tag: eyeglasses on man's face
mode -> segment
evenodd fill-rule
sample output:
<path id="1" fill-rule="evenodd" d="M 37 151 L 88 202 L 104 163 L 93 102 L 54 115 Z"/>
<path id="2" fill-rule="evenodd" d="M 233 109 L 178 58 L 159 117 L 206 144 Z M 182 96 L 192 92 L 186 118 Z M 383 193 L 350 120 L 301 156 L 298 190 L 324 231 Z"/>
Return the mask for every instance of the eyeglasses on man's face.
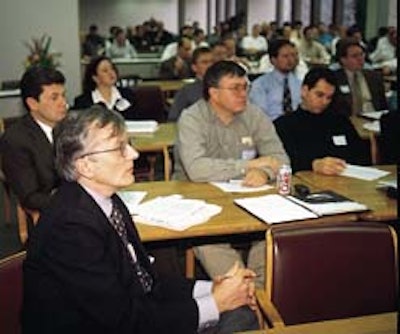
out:
<path id="1" fill-rule="evenodd" d="M 248 92 L 250 88 L 250 85 L 248 84 L 238 84 L 234 85 L 225 87 L 216 87 L 217 89 L 228 90 L 236 94 L 238 94 L 244 92 Z"/>
<path id="2" fill-rule="evenodd" d="M 122 142 L 118 147 L 107 149 L 101 150 L 97 150 L 85 153 L 77 157 L 77 159 L 83 158 L 89 156 L 100 154 L 113 152 L 117 152 L 119 151 L 121 156 L 123 157 L 127 157 L 129 150 L 129 148 L 133 149 L 128 142 Z"/>

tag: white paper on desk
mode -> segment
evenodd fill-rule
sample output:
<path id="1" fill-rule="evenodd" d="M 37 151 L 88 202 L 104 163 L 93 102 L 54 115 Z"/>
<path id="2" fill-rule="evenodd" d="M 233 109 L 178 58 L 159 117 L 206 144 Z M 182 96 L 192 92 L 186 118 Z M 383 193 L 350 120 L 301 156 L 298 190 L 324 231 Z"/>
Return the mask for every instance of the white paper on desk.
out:
<path id="1" fill-rule="evenodd" d="M 139 204 L 147 194 L 147 192 L 145 191 L 121 191 L 117 193 L 127 207 L 129 212 L 131 215 L 135 213 L 136 209 Z"/>
<path id="2" fill-rule="evenodd" d="M 379 120 L 383 114 L 388 113 L 388 110 L 378 110 L 380 111 L 363 112 L 360 115 L 366 118 L 377 120 Z"/>
<path id="3" fill-rule="evenodd" d="M 154 133 L 158 128 L 158 122 L 154 120 L 139 120 L 137 121 L 125 121 L 126 126 L 128 134 L 129 133 Z"/>
<path id="4" fill-rule="evenodd" d="M 380 178 L 389 174 L 390 174 L 390 172 L 384 171 L 376 168 L 360 166 L 348 164 L 347 165 L 345 169 L 340 175 L 345 176 L 363 180 L 371 181 Z"/>
<path id="5" fill-rule="evenodd" d="M 240 193 L 256 192 L 269 190 L 274 188 L 270 185 L 265 185 L 258 187 L 249 187 L 241 185 L 242 181 L 242 180 L 234 180 L 227 182 L 211 182 L 209 183 L 213 185 L 225 192 Z"/>
<path id="6" fill-rule="evenodd" d="M 380 133 L 380 124 L 379 120 L 375 120 L 377 121 L 369 122 L 368 122 L 362 125 L 363 128 L 369 131 L 375 132 L 376 133 Z"/>
<path id="7" fill-rule="evenodd" d="M 314 218 L 318 218 L 318 215 L 294 203 L 280 195 L 275 194 L 265 195 L 265 196 L 235 199 L 234 202 L 265 222 L 269 224 Z"/>
<path id="8" fill-rule="evenodd" d="M 144 224 L 158 226 L 174 230 L 181 231 L 193 226 L 206 222 L 213 216 L 220 213 L 223 209 L 221 207 L 213 204 L 207 204 L 204 200 L 192 199 L 186 199 L 179 195 L 175 194 L 170 196 L 158 197 L 141 204 L 136 208 L 136 214 L 135 221 Z"/>
<path id="9" fill-rule="evenodd" d="M 368 210 L 368 208 L 366 205 L 353 201 L 344 201 L 325 203 L 309 203 L 292 196 L 288 196 L 289 199 L 299 204 L 315 213 L 320 216 L 338 214 L 352 212 L 356 212 Z"/>

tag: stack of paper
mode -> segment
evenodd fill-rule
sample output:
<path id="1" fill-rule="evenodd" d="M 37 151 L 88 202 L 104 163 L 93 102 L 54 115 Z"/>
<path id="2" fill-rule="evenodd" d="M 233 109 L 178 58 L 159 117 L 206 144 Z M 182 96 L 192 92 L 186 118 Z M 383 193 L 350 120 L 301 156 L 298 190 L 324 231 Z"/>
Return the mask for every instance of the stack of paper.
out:
<path id="1" fill-rule="evenodd" d="M 179 195 L 175 194 L 170 196 L 158 197 L 136 206 L 135 211 L 136 215 L 134 219 L 137 222 L 149 225 L 153 225 L 175 230 L 181 231 L 193 226 L 206 222 L 213 216 L 218 214 L 222 211 L 221 207 L 213 204 L 209 204 L 202 200 L 194 199 L 186 199 Z"/>
<path id="2" fill-rule="evenodd" d="M 153 133 L 158 129 L 158 125 L 157 121 L 153 120 L 143 120 L 139 121 L 125 121 L 128 133 Z"/>

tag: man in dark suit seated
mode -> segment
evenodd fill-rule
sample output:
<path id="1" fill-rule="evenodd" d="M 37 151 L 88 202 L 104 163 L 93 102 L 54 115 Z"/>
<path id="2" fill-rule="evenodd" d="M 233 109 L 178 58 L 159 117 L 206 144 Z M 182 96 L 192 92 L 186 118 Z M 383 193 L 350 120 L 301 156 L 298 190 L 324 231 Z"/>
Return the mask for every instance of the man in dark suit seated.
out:
<path id="1" fill-rule="evenodd" d="M 52 194 L 58 185 L 59 180 L 54 166 L 53 141 L 52 130 L 57 123 L 64 118 L 67 112 L 67 105 L 65 95 L 65 79 L 62 73 L 53 69 L 38 67 L 34 67 L 27 70 L 22 77 L 20 86 L 22 102 L 28 113 L 20 118 L 5 131 L 1 143 L 2 165 L 7 180 L 23 207 L 34 210 L 42 210 L 48 205 Z"/>
<path id="2" fill-rule="evenodd" d="M 314 68 L 308 72 L 302 84 L 301 93 L 302 102 L 296 112 L 281 116 L 274 121 L 276 130 L 290 158 L 293 171 L 310 170 L 327 175 L 336 175 L 341 173 L 348 163 L 363 165 L 370 164 L 369 144 L 361 139 L 349 119 L 333 110 L 331 104 L 336 88 L 336 80 L 332 71 L 324 68 Z"/>
<path id="3" fill-rule="evenodd" d="M 239 268 L 237 264 L 223 276 L 219 276 L 212 282 L 157 276 L 141 242 L 128 210 L 116 193 L 121 188 L 131 185 L 133 181 L 134 160 L 139 156 L 129 143 L 124 121 L 121 116 L 100 106 L 94 106 L 84 112 L 71 111 L 56 129 L 56 168 L 65 180 L 40 218 L 28 248 L 26 261 L 24 265 L 24 296 L 22 320 L 23 333 L 137 333 L 193 333 L 215 327 L 217 333 L 229 333 L 257 328 L 257 320 L 251 308 L 255 308 L 254 281 L 255 273 L 248 269 Z"/>
<path id="4" fill-rule="evenodd" d="M 182 37 L 178 40 L 177 47 L 177 54 L 166 60 L 161 63 L 160 68 L 159 74 L 160 78 L 165 80 L 167 79 L 171 80 L 178 79 L 183 79 L 193 77 L 190 64 L 191 60 L 192 52 L 192 40 L 186 37 Z"/>
<path id="5" fill-rule="evenodd" d="M 337 111 L 348 116 L 353 115 L 357 115 L 363 112 L 375 111 L 389 109 L 385 95 L 383 79 L 381 74 L 373 69 L 364 69 L 365 59 L 365 51 L 357 40 L 348 38 L 338 41 L 336 57 L 342 68 L 336 70 L 335 73 L 337 80 L 338 91 L 334 103 Z"/>

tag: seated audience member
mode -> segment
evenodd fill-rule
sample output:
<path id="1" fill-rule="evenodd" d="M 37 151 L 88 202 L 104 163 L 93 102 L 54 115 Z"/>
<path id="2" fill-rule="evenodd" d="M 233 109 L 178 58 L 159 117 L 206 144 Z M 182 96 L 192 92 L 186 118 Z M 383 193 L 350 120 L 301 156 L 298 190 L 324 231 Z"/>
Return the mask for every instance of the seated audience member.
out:
<path id="1" fill-rule="evenodd" d="M 174 97 L 174 101 L 171 107 L 167 118 L 171 121 L 176 121 L 179 117 L 183 109 L 188 107 L 198 100 L 203 96 L 203 78 L 205 73 L 208 68 L 213 62 L 213 56 L 211 50 L 207 47 L 202 47 L 196 49 L 193 54 L 192 59 L 192 63 L 191 67 L 196 76 L 196 81 L 192 83 L 186 85 L 177 92 Z"/>
<path id="2" fill-rule="evenodd" d="M 23 333 L 138 333 L 195 333 L 213 325 L 223 334 L 257 328 L 257 321 L 253 310 L 255 306 L 254 281 L 255 273 L 248 269 L 240 269 L 237 264 L 226 273 L 230 278 L 219 276 L 212 282 L 189 280 L 177 277 L 162 277 L 156 275 L 127 208 L 116 193 L 133 182 L 134 159 L 139 155 L 129 143 L 123 119 L 120 115 L 101 106 L 94 106 L 84 112 L 72 111 L 58 127 L 56 143 L 56 165 L 61 177 L 66 180 L 59 188 L 47 210 L 42 214 L 28 249 L 24 269 L 24 291 L 22 321 Z"/>
<path id="3" fill-rule="evenodd" d="M 299 57 L 299 54 L 296 46 L 296 54 L 297 64 L 294 69 L 293 72 L 296 76 L 297 77 L 302 81 L 304 78 L 309 69 L 307 65 L 304 61 L 304 60 Z M 271 72 L 274 70 L 274 66 L 271 62 L 269 54 L 265 54 L 260 58 L 259 63 L 258 72 L 263 73 Z"/>
<path id="4" fill-rule="evenodd" d="M 230 35 L 226 35 L 222 40 L 222 41 L 226 48 L 227 52 L 227 56 L 226 60 L 229 60 L 234 61 L 243 66 L 247 71 L 251 67 L 249 62 L 246 57 L 241 57 L 237 56 L 237 44 L 235 38 Z"/>
<path id="5" fill-rule="evenodd" d="M 301 103 L 296 112 L 279 117 L 274 123 L 278 133 L 290 158 L 293 172 L 304 170 L 312 170 L 319 173 L 329 175 L 336 175 L 341 173 L 348 163 L 361 165 L 370 164 L 369 144 L 361 139 L 350 121 L 347 117 L 336 112 L 331 109 L 331 102 L 335 93 L 336 85 L 335 76 L 331 70 L 322 68 L 314 68 L 309 71 L 302 84 L 301 93 Z"/>
<path id="6" fill-rule="evenodd" d="M 100 56 L 95 58 L 87 65 L 83 83 L 83 94 L 75 98 L 73 109 L 84 109 L 89 107 L 94 104 L 102 104 L 111 110 L 114 110 L 122 114 L 125 119 L 135 119 L 134 100 L 134 95 L 131 89 L 115 86 L 118 78 L 116 67 L 108 57 L 104 56 Z"/>
<path id="7" fill-rule="evenodd" d="M 52 196 L 59 184 L 59 180 L 54 164 L 53 141 L 53 135 L 52 131 L 56 124 L 64 118 L 67 112 L 67 106 L 65 94 L 65 79 L 62 73 L 54 69 L 39 67 L 32 67 L 23 74 L 20 84 L 22 102 L 28 113 L 19 119 L 5 131 L 1 139 L 1 145 L 2 165 L 7 181 L 17 196 L 19 201 L 24 208 L 40 211 L 47 207 Z"/>
<path id="8" fill-rule="evenodd" d="M 90 58 L 94 56 L 98 56 L 105 52 L 105 41 L 103 37 L 98 34 L 98 30 L 97 25 L 92 24 L 94 25 L 90 25 L 88 34 L 86 35 L 85 40 L 82 46 L 82 50 L 83 56 L 85 56 Z"/>
<path id="9" fill-rule="evenodd" d="M 162 62 L 160 68 L 159 75 L 161 79 L 181 79 L 188 78 L 192 76 L 192 72 L 190 67 L 190 63 L 193 49 L 192 48 L 192 41 L 186 37 L 181 37 L 178 42 L 177 54 L 166 60 Z"/>
<path id="10" fill-rule="evenodd" d="M 201 47 L 209 47 L 209 45 L 207 41 L 206 40 L 206 36 L 203 29 L 199 28 L 198 28 L 194 30 L 193 35 L 194 49 Z"/>
<path id="11" fill-rule="evenodd" d="M 264 74 L 253 81 L 249 96 L 251 102 L 261 108 L 266 115 L 272 120 L 274 120 L 283 114 L 290 113 L 296 109 L 300 102 L 300 94 L 301 80 L 295 75 L 294 71 L 298 62 L 298 57 L 296 48 L 293 43 L 285 39 L 277 39 L 270 43 L 269 55 L 271 63 L 274 67 L 273 71 Z"/>
<path id="12" fill-rule="evenodd" d="M 329 64 L 331 57 L 328 52 L 323 45 L 316 40 L 318 32 L 316 26 L 306 26 L 303 31 L 303 38 L 300 43 L 299 49 L 300 57 L 304 59 L 308 63 L 313 65 L 324 64 Z"/>
<path id="13" fill-rule="evenodd" d="M 281 163 L 288 163 L 287 156 L 271 122 L 257 106 L 247 103 L 248 80 L 245 69 L 234 61 L 221 61 L 209 66 L 203 80 L 203 98 L 183 111 L 178 121 L 178 131 L 176 143 L 174 149 L 175 167 L 173 178 L 180 180 L 189 180 L 195 182 L 228 181 L 232 179 L 243 179 L 242 184 L 250 187 L 263 185 L 274 180 Z M 243 264 L 240 253 L 229 244 L 213 244 L 195 247 L 195 253 L 210 277 L 216 277 L 226 271 L 236 260 Z M 262 287 L 264 278 L 264 266 L 265 252 L 264 241 L 255 241 L 251 247 L 248 258 L 247 265 L 257 273 L 256 285 Z"/>
<path id="14" fill-rule="evenodd" d="M 397 30 L 393 27 L 389 27 L 387 35 L 382 37 L 378 40 L 376 48 L 373 52 L 369 54 L 369 58 L 372 63 L 379 64 L 384 63 L 388 61 L 392 61 L 393 59 L 397 58 Z"/>
<path id="15" fill-rule="evenodd" d="M 252 31 L 251 35 L 244 36 L 242 40 L 240 45 L 242 50 L 245 55 L 250 57 L 254 56 L 258 59 L 260 56 L 268 51 L 268 44 L 266 39 L 264 36 L 260 35 L 261 29 L 259 24 L 253 24 Z"/>
<path id="16" fill-rule="evenodd" d="M 348 116 L 370 111 L 384 110 L 388 109 L 387 101 L 385 95 L 383 79 L 381 74 L 376 71 L 364 68 L 365 58 L 365 51 L 356 39 L 344 39 L 339 42 L 337 46 L 337 58 L 341 66 L 341 68 L 334 71 L 337 81 L 338 91 L 335 100 L 335 110 Z"/>
<path id="17" fill-rule="evenodd" d="M 380 164 L 400 164 L 400 130 L 399 132 L 400 125 L 400 112 L 397 110 L 392 110 L 388 113 L 383 115 L 380 119 L 380 134 L 378 138 L 379 142 L 379 146 Z"/>
<path id="18" fill-rule="evenodd" d="M 107 44 L 106 49 L 106 56 L 110 58 L 137 58 L 137 53 L 135 49 L 126 37 L 124 30 L 118 26 L 115 31 L 115 36 L 112 43 Z"/>
<path id="19" fill-rule="evenodd" d="M 225 45 L 221 42 L 216 42 L 212 47 L 212 49 L 213 61 L 216 62 L 223 60 L 227 60 L 228 55 L 228 51 Z"/>

